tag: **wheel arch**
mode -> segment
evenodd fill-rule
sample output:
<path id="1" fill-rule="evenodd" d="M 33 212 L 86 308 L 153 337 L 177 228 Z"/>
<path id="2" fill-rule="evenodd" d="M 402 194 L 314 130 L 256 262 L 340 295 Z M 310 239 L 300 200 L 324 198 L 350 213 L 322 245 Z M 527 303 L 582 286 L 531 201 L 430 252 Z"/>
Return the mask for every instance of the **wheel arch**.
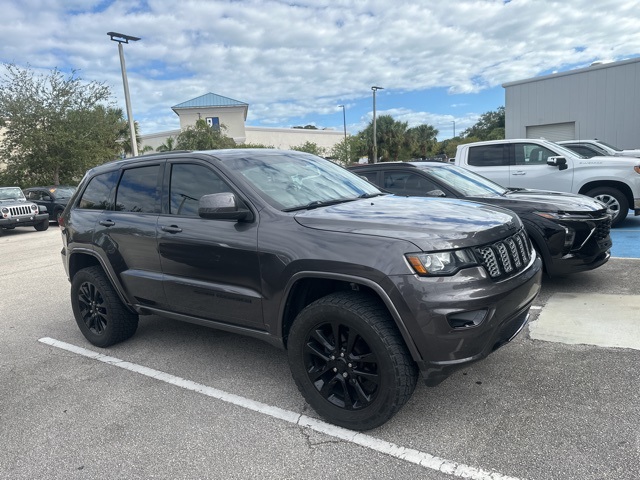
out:
<path id="1" fill-rule="evenodd" d="M 422 357 L 412 339 L 410 334 L 399 313 L 389 296 L 380 285 L 369 279 L 351 275 L 319 272 L 298 272 L 289 281 L 285 289 L 279 313 L 278 337 L 282 339 L 282 344 L 286 349 L 288 333 L 295 319 L 299 312 L 314 301 L 336 291 L 349 290 L 359 291 L 376 296 L 384 305 L 393 319 L 396 327 L 399 331 L 409 352 L 415 361 L 421 361 Z"/>
<path id="2" fill-rule="evenodd" d="M 578 193 L 581 194 L 586 195 L 586 193 L 596 188 L 606 187 L 615 189 L 619 191 L 624 195 L 627 200 L 629 206 L 634 206 L 634 200 L 633 193 L 630 187 L 626 183 L 618 181 L 610 180 L 597 180 L 586 183 L 580 187 Z"/>
<path id="3" fill-rule="evenodd" d="M 69 262 L 68 273 L 69 279 L 71 282 L 77 272 L 85 268 L 93 266 L 99 266 L 103 271 L 122 302 L 127 308 L 133 312 L 136 311 L 131 307 L 131 303 L 128 298 L 124 295 L 122 286 L 109 269 L 105 265 L 100 257 L 93 250 L 83 250 L 79 251 L 74 251 L 70 256 L 68 262 Z"/>

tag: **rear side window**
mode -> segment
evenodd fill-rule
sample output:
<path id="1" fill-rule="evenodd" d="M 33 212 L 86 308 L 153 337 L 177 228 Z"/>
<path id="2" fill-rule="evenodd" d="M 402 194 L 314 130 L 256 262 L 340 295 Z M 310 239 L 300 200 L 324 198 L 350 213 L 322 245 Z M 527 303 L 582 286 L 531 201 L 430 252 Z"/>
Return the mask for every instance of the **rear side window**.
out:
<path id="1" fill-rule="evenodd" d="M 95 176 L 90 180 L 79 201 L 78 208 L 82 209 L 101 210 L 108 210 L 112 209 L 110 198 L 111 191 L 117 180 L 119 175 L 119 171 L 113 171 Z"/>
<path id="2" fill-rule="evenodd" d="M 116 197 L 116 210 L 120 211 L 140 213 L 160 213 L 160 191 L 158 177 L 160 169 L 160 165 L 152 165 L 138 168 L 131 168 L 124 171 L 117 190 Z"/>
<path id="3" fill-rule="evenodd" d="M 508 157 L 508 151 L 505 147 L 505 145 L 499 144 L 497 145 L 488 145 L 469 147 L 468 165 L 483 167 L 486 166 L 506 166 L 509 164 Z"/>

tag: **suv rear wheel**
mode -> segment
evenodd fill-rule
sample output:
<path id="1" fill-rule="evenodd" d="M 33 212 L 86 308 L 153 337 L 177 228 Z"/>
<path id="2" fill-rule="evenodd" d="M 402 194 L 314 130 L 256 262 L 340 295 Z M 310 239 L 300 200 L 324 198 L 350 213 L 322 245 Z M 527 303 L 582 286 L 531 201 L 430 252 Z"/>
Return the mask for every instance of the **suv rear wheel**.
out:
<path id="1" fill-rule="evenodd" d="M 293 377 L 301 393 L 318 414 L 330 422 L 346 428 L 357 430 L 367 430 L 381 425 L 394 415 L 409 399 L 416 385 L 418 375 L 416 366 L 387 310 L 377 298 L 354 292 L 338 292 L 319 299 L 300 312 L 291 329 L 288 341 L 289 362 Z"/>
<path id="2" fill-rule="evenodd" d="M 80 329 L 89 342 L 98 347 L 106 347 L 118 343 L 131 337 L 136 331 L 138 324 L 138 315 L 132 312 L 123 304 L 99 265 L 79 270 L 72 280 L 71 291 L 71 299 L 72 307 L 76 321 Z"/>

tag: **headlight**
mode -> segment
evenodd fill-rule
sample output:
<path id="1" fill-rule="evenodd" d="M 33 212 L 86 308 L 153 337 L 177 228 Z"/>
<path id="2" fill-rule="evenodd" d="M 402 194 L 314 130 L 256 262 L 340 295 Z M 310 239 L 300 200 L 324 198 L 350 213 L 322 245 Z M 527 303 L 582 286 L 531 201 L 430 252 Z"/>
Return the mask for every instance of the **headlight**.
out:
<path id="1" fill-rule="evenodd" d="M 5 207 L 4 206 L 1 210 L 2 213 L 5 214 L 9 213 L 9 209 Z"/>
<path id="2" fill-rule="evenodd" d="M 537 215 L 551 220 L 569 220 L 573 219 L 578 220 L 591 219 L 592 217 L 587 214 L 569 214 L 561 212 L 532 212 Z"/>
<path id="3" fill-rule="evenodd" d="M 418 275 L 425 276 L 438 276 L 453 275 L 461 269 L 477 265 L 478 264 L 472 252 L 467 249 L 442 252 L 406 254 L 406 258 L 413 269 Z"/>
<path id="4" fill-rule="evenodd" d="M 32 204 L 31 206 L 31 210 L 35 212 L 36 211 L 38 210 L 38 206 L 36 204 Z"/>

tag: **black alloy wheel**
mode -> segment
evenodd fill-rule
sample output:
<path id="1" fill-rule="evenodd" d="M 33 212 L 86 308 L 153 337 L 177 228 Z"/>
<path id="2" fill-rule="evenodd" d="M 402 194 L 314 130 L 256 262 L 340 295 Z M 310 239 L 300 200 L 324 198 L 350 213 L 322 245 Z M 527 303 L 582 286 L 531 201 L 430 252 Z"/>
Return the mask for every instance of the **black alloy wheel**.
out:
<path id="1" fill-rule="evenodd" d="M 84 336 L 94 345 L 101 347 L 106 347 L 122 341 L 132 336 L 136 331 L 138 324 L 138 315 L 127 308 L 121 301 L 113 287 L 100 267 L 95 266 L 83 269 L 77 272 L 72 280 L 71 293 L 72 306 L 76 322 Z"/>
<path id="2" fill-rule="evenodd" d="M 312 408 L 327 421 L 346 428 L 357 430 L 367 430 L 381 425 L 391 418 L 409 399 L 417 382 L 417 367 L 387 309 L 377 297 L 353 291 L 332 293 L 314 302 L 301 311 L 295 320 L 289 333 L 287 346 L 291 371 L 298 388 Z"/>

